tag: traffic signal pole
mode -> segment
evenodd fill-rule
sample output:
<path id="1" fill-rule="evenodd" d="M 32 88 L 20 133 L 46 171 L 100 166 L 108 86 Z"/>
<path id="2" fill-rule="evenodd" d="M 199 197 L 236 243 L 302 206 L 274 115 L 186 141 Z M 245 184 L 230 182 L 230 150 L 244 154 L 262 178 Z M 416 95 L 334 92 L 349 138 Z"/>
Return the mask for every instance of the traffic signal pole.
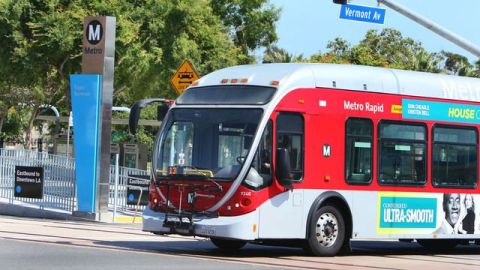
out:
<path id="1" fill-rule="evenodd" d="M 436 33 L 442 37 L 475 55 L 480 59 L 480 47 L 467 40 L 460 36 L 448 30 L 424 17 L 419 14 L 412 11 L 407 8 L 400 5 L 390 0 L 377 0 L 379 4 L 382 4 L 390 8 L 407 17 L 430 30 Z"/>

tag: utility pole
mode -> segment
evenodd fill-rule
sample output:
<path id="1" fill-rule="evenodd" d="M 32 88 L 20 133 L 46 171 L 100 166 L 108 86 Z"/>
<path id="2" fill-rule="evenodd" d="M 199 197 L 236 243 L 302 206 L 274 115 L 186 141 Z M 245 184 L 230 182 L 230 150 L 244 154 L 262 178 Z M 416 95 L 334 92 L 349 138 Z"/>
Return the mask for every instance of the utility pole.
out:
<path id="1" fill-rule="evenodd" d="M 468 51 L 476 56 L 480 59 L 480 47 L 467 40 L 460 36 L 448 30 L 424 17 L 419 14 L 412 11 L 407 8 L 400 5 L 391 0 L 377 0 L 378 4 L 382 4 L 392 9 L 414 21 L 432 31 L 451 42 Z"/>

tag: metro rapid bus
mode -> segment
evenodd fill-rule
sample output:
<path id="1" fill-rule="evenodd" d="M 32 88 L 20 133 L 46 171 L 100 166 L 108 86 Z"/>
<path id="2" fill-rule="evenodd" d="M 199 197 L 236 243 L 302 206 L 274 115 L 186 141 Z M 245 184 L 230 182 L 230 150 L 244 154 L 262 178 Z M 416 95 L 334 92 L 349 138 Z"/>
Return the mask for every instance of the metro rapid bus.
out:
<path id="1" fill-rule="evenodd" d="M 415 241 L 428 248 L 452 248 L 459 244 L 480 244 L 479 136 L 480 118 L 480 79 L 355 65 L 313 64 L 260 64 L 225 68 L 206 75 L 195 82 L 171 104 L 163 119 L 154 148 L 148 206 L 143 214 L 143 230 L 157 234 L 175 234 L 208 237 L 218 248 L 233 250 L 242 248 L 246 243 L 300 245 L 313 255 L 330 256 L 349 250 L 351 240 L 404 240 Z"/>

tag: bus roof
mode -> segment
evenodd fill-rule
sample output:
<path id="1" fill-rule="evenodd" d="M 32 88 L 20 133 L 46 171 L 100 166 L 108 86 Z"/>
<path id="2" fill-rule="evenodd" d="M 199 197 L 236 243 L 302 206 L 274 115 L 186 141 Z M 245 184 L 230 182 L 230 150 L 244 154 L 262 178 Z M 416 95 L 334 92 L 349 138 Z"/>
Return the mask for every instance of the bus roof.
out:
<path id="1" fill-rule="evenodd" d="M 235 66 L 219 70 L 202 77 L 197 86 L 218 85 L 227 78 L 229 84 L 232 79 L 248 79 L 249 85 L 271 86 L 272 81 L 279 81 L 278 92 L 287 92 L 293 89 L 302 88 L 328 88 L 387 93 L 415 96 L 441 98 L 470 101 L 480 101 L 480 79 L 475 78 L 402 70 L 356 65 L 322 64 L 285 63 L 281 64 L 266 64 Z"/>

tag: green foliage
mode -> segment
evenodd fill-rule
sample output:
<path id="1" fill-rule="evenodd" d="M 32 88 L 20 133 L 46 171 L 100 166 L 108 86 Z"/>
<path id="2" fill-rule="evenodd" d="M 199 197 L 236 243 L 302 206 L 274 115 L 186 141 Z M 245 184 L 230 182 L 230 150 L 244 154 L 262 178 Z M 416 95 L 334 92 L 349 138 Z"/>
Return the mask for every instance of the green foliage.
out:
<path id="1" fill-rule="evenodd" d="M 254 57 L 248 53 L 260 47 L 268 47 L 274 43 L 278 39 L 275 28 L 276 23 L 280 17 L 280 9 L 270 4 L 268 0 L 211 0 L 211 4 L 214 13 L 220 17 L 223 23 L 232 37 L 235 44 L 241 53 L 238 59 L 240 63 L 245 64 L 254 62 Z"/>
<path id="2" fill-rule="evenodd" d="M 263 58 L 263 63 L 285 63 L 300 62 L 304 62 L 305 60 L 302 55 L 298 55 L 298 56 L 288 53 L 285 49 L 280 48 L 275 45 L 271 45 L 273 46 L 268 47 L 265 52 Z"/>
<path id="3" fill-rule="evenodd" d="M 148 149 L 149 155 L 147 156 L 151 156 L 152 154 L 154 143 L 155 136 L 152 136 L 151 132 L 146 131 L 146 128 L 144 127 L 139 127 L 139 128 L 135 137 L 136 138 L 136 142 L 146 144 Z"/>
<path id="4" fill-rule="evenodd" d="M 367 32 L 364 38 L 358 45 L 352 46 L 347 42 L 341 38 L 337 38 L 329 43 L 327 47 L 329 51 L 323 54 L 321 53 L 314 55 L 310 58 L 310 62 L 342 63 L 385 67 L 408 70 L 412 70 L 438 73 L 443 71 L 441 64 L 445 57 L 438 53 L 429 53 L 423 48 L 421 43 L 409 38 L 405 38 L 398 30 L 386 28 L 380 32 L 376 30 L 371 30 Z"/>
<path id="5" fill-rule="evenodd" d="M 130 142 L 131 140 L 131 135 L 127 132 L 129 131 L 121 130 L 115 130 L 117 131 L 113 131 L 111 135 L 111 142 L 114 143 L 121 143 Z"/>
<path id="6" fill-rule="evenodd" d="M 25 121 L 21 117 L 19 113 L 13 108 L 12 107 L 9 111 L 8 109 L 8 114 L 4 123 L 3 124 L 4 128 L 4 132 L 0 132 L 0 138 L 1 138 L 6 142 L 11 142 L 15 143 L 22 142 L 23 138 L 22 137 L 22 130 L 23 128 L 22 123 Z"/>
<path id="7" fill-rule="evenodd" d="M 76 0 L 64 1 L 52 0 L 38 1 L 16 0 L 0 0 L 0 78 L 0 92 L 3 102 L 0 106 L 0 128 L 6 109 L 27 101 L 30 106 L 36 107 L 42 104 L 55 105 L 66 116 L 70 110 L 70 104 L 68 74 L 80 73 L 82 30 L 84 16 L 115 16 L 117 20 L 114 90 L 114 105 L 129 106 L 136 100 L 149 97 L 159 97 L 174 98 L 178 95 L 170 85 L 170 78 L 184 59 L 190 59 L 201 75 L 228 66 L 234 65 L 245 59 L 249 58 L 248 51 L 267 45 L 276 39 L 274 23 L 278 20 L 278 10 L 262 1 L 167 0 L 109 0 L 105 1 L 97 0 L 86 1 Z M 243 28 L 237 35 L 230 35 L 230 27 Z M 226 13 L 227 7 L 235 7 L 235 15 Z M 222 6 L 226 7 L 218 11 L 211 9 Z M 241 20 L 233 22 L 230 18 L 237 18 Z"/>
<path id="8" fill-rule="evenodd" d="M 462 76 L 475 76 L 474 66 L 473 65 L 469 63 L 468 59 L 464 56 L 454 53 L 442 51 L 442 55 L 446 58 L 445 63 L 445 69 L 451 74 Z"/>
<path id="9" fill-rule="evenodd" d="M 115 91 L 124 95 L 123 100 L 127 100 L 131 103 L 140 98 L 159 96 L 173 98 L 177 95 L 170 86 L 169 81 L 179 64 L 186 58 L 190 59 L 202 75 L 217 69 L 236 64 L 248 51 L 244 48 L 252 50 L 269 44 L 276 39 L 274 24 L 278 18 L 278 10 L 262 1 L 155 0 L 130 1 L 108 0 L 81 1 L 77 0 L 68 1 L 48 0 L 44 1 L 2 0 L 0 4 L 0 62 L 0 74 L 14 85 L 28 89 L 33 104 L 47 104 L 69 106 L 63 102 L 68 100 L 68 74 L 80 72 L 82 26 L 85 15 L 104 15 L 115 16 L 117 20 Z M 242 27 L 238 35 L 230 36 L 226 27 Z M 12 90 L 1 87 L 6 92 Z M 227 14 L 229 10 L 236 14 Z M 212 7 L 221 9 L 213 11 Z"/>
<path id="10" fill-rule="evenodd" d="M 179 64 L 187 57 L 193 62 L 200 73 L 213 71 L 218 68 L 233 64 L 234 55 L 233 44 L 222 30 L 220 22 L 208 7 L 208 1 L 203 0 L 199 1 L 187 0 L 180 1 L 168 0 L 161 1 L 135 1 L 128 10 L 118 14 L 117 19 L 118 25 L 116 51 L 115 93 L 123 95 L 123 100 L 130 104 L 115 104 L 120 105 L 130 105 L 136 100 L 148 97 L 168 97 L 173 98 L 177 95 L 171 87 L 169 81 Z"/>

